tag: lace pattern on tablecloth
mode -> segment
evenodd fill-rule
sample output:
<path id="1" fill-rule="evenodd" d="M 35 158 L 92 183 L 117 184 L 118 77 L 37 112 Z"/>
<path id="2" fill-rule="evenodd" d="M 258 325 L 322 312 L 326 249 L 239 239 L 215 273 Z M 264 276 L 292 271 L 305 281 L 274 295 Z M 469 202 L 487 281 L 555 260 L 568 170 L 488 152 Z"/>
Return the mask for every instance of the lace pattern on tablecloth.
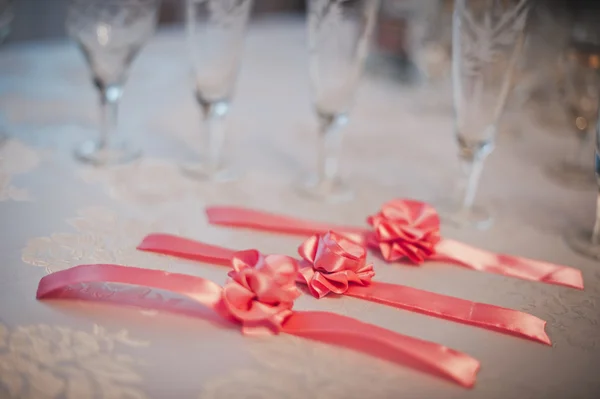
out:
<path id="1" fill-rule="evenodd" d="M 255 340 L 248 343 L 247 350 L 255 362 L 255 366 L 233 370 L 222 377 L 214 379 L 206 383 L 199 399 L 226 399 L 235 397 L 240 399 L 263 398 L 267 399 L 286 398 L 294 399 L 317 398 L 346 398 L 362 397 L 367 398 L 402 397 L 403 385 L 393 382 L 402 380 L 401 374 L 416 372 L 406 368 L 396 367 L 384 361 L 334 346 L 301 338 L 282 335 L 268 340 Z"/>
<path id="2" fill-rule="evenodd" d="M 68 327 L 43 324 L 20 326 L 12 328 L 0 322 L 0 397 L 48 399 L 73 399 L 88 398 L 111 399 L 143 399 L 148 397 L 142 388 L 143 379 L 137 368 L 141 363 L 132 357 L 119 352 L 122 347 L 147 347 L 150 343 L 130 338 L 127 329 L 112 333 L 103 328 L 95 324 L 92 331 L 79 330 Z"/>
<path id="3" fill-rule="evenodd" d="M 180 201 L 192 194 L 196 188 L 197 183 L 185 177 L 176 163 L 152 158 L 146 158 L 133 163 L 107 168 L 83 168 L 78 175 L 88 184 L 99 183 L 113 199 L 131 204 L 147 206 L 158 206 Z"/>
<path id="4" fill-rule="evenodd" d="M 67 223 L 74 228 L 75 232 L 63 233 L 54 233 L 49 236 L 30 239 L 22 252 L 22 261 L 28 264 L 45 268 L 48 273 L 69 268 L 81 264 L 110 263 L 164 270 L 169 268 L 172 258 L 144 252 L 135 249 L 143 237 L 152 232 L 170 230 L 159 222 L 146 222 L 138 219 L 127 217 L 120 217 L 114 212 L 105 208 L 97 207 L 91 207 L 80 210 L 74 218 L 68 219 Z"/>
<path id="5" fill-rule="evenodd" d="M 531 285 L 520 281 L 513 281 L 513 289 L 508 292 L 509 296 L 518 297 L 523 311 L 531 313 L 547 321 L 548 325 L 548 330 L 554 340 L 554 346 L 566 345 L 586 351 L 597 350 L 600 346 L 600 271 L 596 271 L 585 279 L 586 288 L 583 292 L 570 289 L 558 289 L 540 284 Z"/>

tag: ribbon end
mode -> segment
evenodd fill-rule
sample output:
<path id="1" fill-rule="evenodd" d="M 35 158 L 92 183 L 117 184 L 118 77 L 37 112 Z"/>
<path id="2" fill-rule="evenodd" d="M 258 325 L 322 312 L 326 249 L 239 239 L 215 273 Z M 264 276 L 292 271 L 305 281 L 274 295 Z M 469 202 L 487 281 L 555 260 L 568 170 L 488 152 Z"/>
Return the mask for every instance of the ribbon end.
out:
<path id="1" fill-rule="evenodd" d="M 43 289 L 44 283 L 44 278 L 42 278 L 38 284 L 38 286 L 36 292 L 36 299 L 39 300 L 44 298 L 45 294 L 45 290 Z"/>
<path id="2" fill-rule="evenodd" d="M 166 235 L 162 234 L 152 233 L 143 238 L 142 242 L 136 247 L 137 250 L 153 252 L 152 250 L 155 246 L 155 242 L 161 238 L 159 237 L 163 237 Z"/>
<path id="3" fill-rule="evenodd" d="M 564 267 L 557 270 L 544 277 L 541 281 L 552 284 L 565 286 L 581 290 L 584 290 L 584 286 L 582 274 L 580 270 L 568 267 Z"/>
<path id="4" fill-rule="evenodd" d="M 221 207 L 215 206 L 209 206 L 205 208 L 205 214 L 209 223 L 212 224 L 219 224 L 219 220 L 218 216 L 220 212 Z"/>
<path id="5" fill-rule="evenodd" d="M 471 363 L 467 365 L 467 367 L 464 371 L 464 376 L 460 377 L 457 381 L 459 382 L 466 388 L 472 389 L 475 386 L 477 373 L 481 370 L 481 364 L 477 359 L 472 359 Z"/>
<path id="6" fill-rule="evenodd" d="M 472 357 L 463 354 L 451 348 L 444 348 L 445 352 L 453 354 L 455 356 L 460 356 L 461 360 L 459 364 L 443 373 L 447 379 L 451 380 L 466 388 L 471 389 L 475 386 L 477 375 L 481 368 L 481 364 L 480 361 Z M 440 368 L 438 371 L 442 371 Z"/>
<path id="7" fill-rule="evenodd" d="M 550 338 L 545 332 L 538 338 L 540 338 L 540 342 L 546 345 L 551 346 L 552 346 L 552 343 Z"/>
<path id="8" fill-rule="evenodd" d="M 170 234 L 162 233 L 152 233 L 143 238 L 142 242 L 137 247 L 138 250 L 190 260 L 217 264 L 224 266 L 230 266 L 231 259 L 235 252 L 226 248 L 211 245 L 190 239 Z"/>
<path id="9" fill-rule="evenodd" d="M 532 338 L 536 341 L 549 346 L 552 346 L 552 342 L 550 338 L 547 334 L 546 331 L 546 327 L 547 323 L 545 320 L 532 316 L 536 319 L 537 323 L 536 329 L 538 330 L 537 334 L 532 334 L 531 337 Z"/>
<path id="10" fill-rule="evenodd" d="M 537 318 L 538 322 L 538 332 L 537 334 L 530 336 L 536 341 L 549 346 L 552 346 L 552 342 L 550 338 L 547 334 L 546 331 L 546 327 L 547 323 L 545 320 Z"/>
<path id="11" fill-rule="evenodd" d="M 167 250 L 172 246 L 176 246 L 180 240 L 182 241 L 186 239 L 178 237 L 174 235 L 163 233 L 151 233 L 145 236 L 135 249 L 146 252 L 149 252 L 166 255 L 170 255 Z"/>
<path id="12" fill-rule="evenodd" d="M 548 346 L 553 346 L 550 338 L 546 332 L 546 328 L 547 322 L 544 320 L 532 315 L 524 314 L 530 318 L 530 328 L 520 331 L 520 336 L 536 341 Z"/>

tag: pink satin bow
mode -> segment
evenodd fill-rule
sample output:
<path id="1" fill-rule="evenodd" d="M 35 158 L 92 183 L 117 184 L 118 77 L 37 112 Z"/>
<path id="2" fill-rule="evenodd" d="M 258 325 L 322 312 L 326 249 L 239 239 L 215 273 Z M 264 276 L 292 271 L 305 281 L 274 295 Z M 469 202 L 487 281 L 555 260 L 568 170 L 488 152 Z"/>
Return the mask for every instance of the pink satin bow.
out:
<path id="1" fill-rule="evenodd" d="M 440 241 L 440 219 L 434 208 L 427 204 L 409 200 L 396 200 L 385 203 L 379 213 L 368 217 L 367 221 L 373 228 L 373 232 L 366 235 L 368 244 L 379 248 L 384 259 L 390 262 L 406 258 L 418 265 L 435 254 L 435 247 Z"/>
<path id="2" fill-rule="evenodd" d="M 229 207 L 213 206 L 206 209 L 208 219 L 211 224 L 238 227 L 289 234 L 309 236 L 315 234 L 323 234 L 332 229 L 366 247 L 377 248 L 385 260 L 389 262 L 406 259 L 415 264 L 420 264 L 426 260 L 434 260 L 452 263 L 474 270 L 574 288 L 583 289 L 583 279 L 580 271 L 570 267 L 519 257 L 494 253 L 473 247 L 460 242 L 440 237 L 440 223 L 438 213 L 430 206 L 416 200 L 396 199 L 385 203 L 378 213 L 366 218 L 372 229 L 336 225 L 303 220 L 240 207 Z"/>
<path id="3" fill-rule="evenodd" d="M 301 258 L 297 281 L 306 285 L 313 296 L 319 298 L 332 294 L 346 295 L 394 307 L 492 330 L 532 340 L 550 345 L 550 340 L 545 331 L 545 321 L 527 313 L 487 304 L 473 302 L 405 286 L 372 281 L 375 273 L 372 266 L 366 262 L 366 248 L 343 236 L 332 231 L 322 235 L 318 234 L 306 240 L 297 250 Z M 151 234 L 143 240 L 138 249 L 146 251 L 177 256 L 182 258 L 228 266 L 235 251 L 180 237 L 164 234 Z"/>
<path id="4" fill-rule="evenodd" d="M 223 303 L 229 314 L 243 325 L 246 333 L 252 330 L 261 330 L 266 325 L 274 331 L 280 331 L 283 323 L 292 313 L 292 307 L 295 299 L 302 294 L 294 284 L 298 268 L 295 259 L 279 255 L 270 255 L 265 257 L 256 250 L 237 252 L 231 261 L 233 270 L 227 274 L 230 278 L 223 288 Z"/>
<path id="5" fill-rule="evenodd" d="M 403 365 L 410 359 L 420 368 L 449 379 L 465 387 L 473 387 L 480 365 L 477 360 L 465 354 L 434 343 L 410 337 L 347 317 L 327 312 L 292 312 L 293 301 L 298 294 L 293 282 L 297 271 L 295 262 L 290 258 L 282 256 L 262 256 L 256 251 L 238 253 L 233 259 L 230 278 L 223 288 L 208 280 L 193 276 L 117 265 L 83 265 L 50 274 L 41 279 L 37 292 L 37 299 L 73 299 L 99 301 L 152 308 L 195 316 L 203 315 L 197 306 L 208 308 L 224 318 L 241 324 L 244 334 L 262 332 L 273 334 L 281 332 L 352 349 Z M 105 283 L 118 283 L 150 289 L 167 290 L 188 299 L 188 303 L 184 305 L 178 300 L 163 301 L 159 303 L 151 301 L 146 291 L 141 295 L 130 295 L 124 290 L 110 290 Z"/>
<path id="6" fill-rule="evenodd" d="M 298 251 L 303 260 L 300 264 L 300 269 L 299 273 L 300 281 L 307 285 L 313 296 L 320 298 L 331 292 L 338 294 L 344 294 L 351 283 L 361 285 L 368 285 L 375 274 L 372 264 L 366 264 L 366 252 L 363 247 L 344 237 L 333 232 L 329 232 L 323 235 L 315 235 L 307 240 L 299 247 Z"/>

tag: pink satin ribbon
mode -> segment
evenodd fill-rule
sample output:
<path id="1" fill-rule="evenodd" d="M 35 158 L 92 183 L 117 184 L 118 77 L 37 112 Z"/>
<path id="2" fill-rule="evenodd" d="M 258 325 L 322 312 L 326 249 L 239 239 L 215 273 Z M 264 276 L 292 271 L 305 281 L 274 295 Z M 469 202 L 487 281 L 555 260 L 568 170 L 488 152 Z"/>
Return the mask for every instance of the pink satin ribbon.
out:
<path id="1" fill-rule="evenodd" d="M 372 229 L 344 226 L 310 221 L 239 207 L 212 206 L 205 210 L 211 224 L 306 236 L 333 230 L 341 233 L 364 246 L 378 249 L 385 260 L 389 262 L 407 260 L 417 265 L 426 260 L 434 260 L 452 263 L 474 270 L 545 283 L 583 289 L 583 279 L 580 271 L 570 267 L 508 255 L 497 254 L 470 246 L 457 241 L 443 238 L 439 235 L 440 224 L 437 212 L 431 206 L 417 201 L 398 199 L 384 204 L 379 212 L 367 219 Z"/>
<path id="2" fill-rule="evenodd" d="M 153 308 L 202 317 L 202 308 L 211 310 L 224 319 L 242 324 L 244 333 L 252 332 L 261 323 L 266 323 L 269 327 L 260 331 L 275 334 L 281 332 L 348 348 L 402 365 L 409 365 L 451 380 L 465 387 L 473 387 L 481 363 L 465 354 L 434 343 L 410 337 L 344 316 L 326 312 L 298 312 L 290 310 L 295 294 L 290 290 L 289 283 L 291 276 L 289 258 L 282 257 L 269 261 L 268 257 L 261 260 L 259 255 L 256 265 L 249 265 L 246 260 L 238 260 L 238 266 L 230 274 L 231 279 L 223 288 L 208 280 L 193 276 L 139 268 L 105 264 L 83 265 L 50 274 L 41 279 L 37 292 L 37 299 L 75 299 L 107 302 Z M 165 301 L 159 304 L 149 298 L 151 289 L 166 290 L 186 298 L 189 304 L 182 306 L 179 300 Z M 143 295 L 132 295 L 122 290 L 111 290 L 106 283 L 119 283 L 142 288 Z M 251 332 L 245 329 L 251 326 Z"/>
<path id="3" fill-rule="evenodd" d="M 366 253 L 365 248 L 330 231 L 327 235 L 315 235 L 304 242 L 299 248 L 299 253 L 302 258 L 297 281 L 307 286 L 311 294 L 319 299 L 331 293 L 350 296 L 394 307 L 479 327 L 551 345 L 550 339 L 545 332 L 545 321 L 527 313 L 492 305 L 474 302 L 404 286 L 370 281 L 375 274 L 372 265 L 366 263 Z M 155 233 L 147 236 L 138 247 L 139 250 L 175 256 L 182 258 L 227 266 L 231 265 L 231 256 L 235 251 L 172 235 Z"/>

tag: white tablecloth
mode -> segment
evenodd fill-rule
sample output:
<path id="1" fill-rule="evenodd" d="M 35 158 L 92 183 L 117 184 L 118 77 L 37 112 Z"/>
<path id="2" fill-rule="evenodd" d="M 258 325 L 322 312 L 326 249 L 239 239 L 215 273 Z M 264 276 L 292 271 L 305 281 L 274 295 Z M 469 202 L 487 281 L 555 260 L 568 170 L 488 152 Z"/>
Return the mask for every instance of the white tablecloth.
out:
<path id="1" fill-rule="evenodd" d="M 193 182 L 182 176 L 177 164 L 193 158 L 200 134 L 199 114 L 191 91 L 182 30 L 159 32 L 133 64 L 121 108 L 121 132 L 141 141 L 146 156 L 134 164 L 110 169 L 87 168 L 75 162 L 70 153 L 76 142 L 95 134 L 97 103 L 82 56 L 71 42 L 42 42 L 3 48 L 0 57 L 0 105 L 8 138 L 0 152 L 0 397 L 49 398 L 447 398 L 597 398 L 600 391 L 600 265 L 574 254 L 559 237 L 567 226 L 592 222 L 594 191 L 571 191 L 553 184 L 543 173 L 544 166 L 556 160 L 564 142 L 513 112 L 505 124 L 522 128 L 522 138 L 503 133 L 483 175 L 479 199 L 492 203 L 498 217 L 494 228 L 486 232 L 445 228 L 443 234 L 486 249 L 566 264 L 583 270 L 585 291 L 518 280 L 430 262 L 418 267 L 386 264 L 373 257 L 378 279 L 529 312 L 548 321 L 547 331 L 555 344 L 551 347 L 460 324 L 348 298 L 299 298 L 297 308 L 335 311 L 409 335 L 443 344 L 481 359 L 482 367 L 475 389 L 468 391 L 444 380 L 338 348 L 284 336 L 265 339 L 248 338 L 205 321 L 149 311 L 89 303 L 42 303 L 35 300 L 36 284 L 45 273 L 84 263 L 108 262 L 194 274 L 222 283 L 226 276 L 222 268 L 137 252 L 134 247 L 147 232 L 174 232 L 216 244 L 294 255 L 299 238 L 208 226 L 202 211 L 205 204 L 237 204 L 326 221 L 363 225 L 365 217 L 393 197 L 433 200 L 445 192 L 456 172 L 456 150 L 450 113 L 429 111 L 414 89 L 372 74 L 364 78 L 344 143 L 343 172 L 358 190 L 355 202 L 332 206 L 302 200 L 289 188 L 292 181 L 315 163 L 315 124 L 309 103 L 304 28 L 299 20 L 276 19 L 256 22 L 249 31 L 230 126 L 231 155 L 246 177 L 237 183 L 218 186 Z"/>

